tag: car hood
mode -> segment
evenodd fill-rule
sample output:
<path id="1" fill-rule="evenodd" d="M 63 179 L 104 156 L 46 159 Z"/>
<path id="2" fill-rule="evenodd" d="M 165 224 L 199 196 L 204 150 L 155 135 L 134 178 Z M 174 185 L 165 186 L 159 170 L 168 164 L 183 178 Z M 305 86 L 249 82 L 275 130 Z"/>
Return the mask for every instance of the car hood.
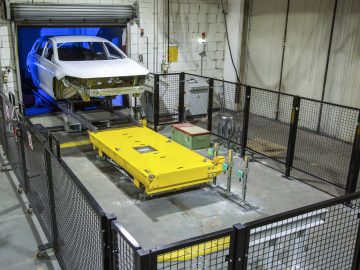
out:
<path id="1" fill-rule="evenodd" d="M 108 60 L 80 61 L 59 61 L 58 65 L 64 74 L 68 76 L 86 79 L 93 78 L 113 77 L 122 76 L 133 76 L 146 75 L 150 72 L 148 70 L 133 60 L 128 58 L 124 59 Z"/>

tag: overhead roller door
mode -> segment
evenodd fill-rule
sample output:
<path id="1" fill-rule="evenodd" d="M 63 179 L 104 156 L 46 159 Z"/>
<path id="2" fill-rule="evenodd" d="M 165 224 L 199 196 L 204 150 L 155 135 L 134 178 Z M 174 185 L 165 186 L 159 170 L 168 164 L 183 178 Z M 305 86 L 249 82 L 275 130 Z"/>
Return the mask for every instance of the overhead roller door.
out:
<path id="1" fill-rule="evenodd" d="M 17 23 L 36 24 L 46 23 L 65 24 L 94 23 L 125 24 L 130 20 L 137 18 L 137 6 L 127 5 L 73 5 L 51 4 L 21 4 L 13 3 L 10 5 L 11 15 L 11 19 Z"/>

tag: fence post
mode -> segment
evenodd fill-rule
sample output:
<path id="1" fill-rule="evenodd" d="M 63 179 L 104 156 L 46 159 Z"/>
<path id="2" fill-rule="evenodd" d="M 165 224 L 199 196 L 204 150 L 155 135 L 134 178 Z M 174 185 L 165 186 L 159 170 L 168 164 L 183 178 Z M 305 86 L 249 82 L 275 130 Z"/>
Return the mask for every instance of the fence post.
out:
<path id="1" fill-rule="evenodd" d="M 360 166 L 360 113 L 359 111 L 358 122 L 356 128 L 351 157 L 346 186 L 346 194 L 356 192 L 358 181 Z"/>
<path id="2" fill-rule="evenodd" d="M 240 155 L 243 159 L 245 156 L 246 149 L 247 145 L 248 134 L 249 118 L 250 112 L 251 92 L 251 88 L 250 86 L 246 86 L 245 93 L 244 109 L 243 116 L 243 128 L 242 132 L 241 141 L 240 145 L 241 145 Z"/>
<path id="3" fill-rule="evenodd" d="M 58 140 L 56 139 L 55 138 L 51 132 L 49 132 L 48 135 L 48 144 L 51 151 L 55 154 L 58 159 L 62 158 L 61 157 L 61 153 L 60 144 Z M 54 153 L 54 140 L 55 142 L 55 146 L 56 150 Z"/>
<path id="4" fill-rule="evenodd" d="M 29 179 L 28 179 L 26 163 L 25 150 L 24 141 L 25 139 L 24 132 L 23 128 L 19 126 L 19 130 L 20 150 L 21 153 L 20 154 L 22 170 L 24 183 L 24 190 L 26 194 L 28 194 L 30 190 Z"/>
<path id="5" fill-rule="evenodd" d="M 184 120 L 185 107 L 184 109 L 185 88 L 185 73 L 183 72 L 181 72 L 179 76 L 179 106 L 178 111 L 179 115 L 178 116 L 178 120 L 180 123 L 184 122 L 185 118 Z"/>
<path id="6" fill-rule="evenodd" d="M 207 117 L 208 121 L 207 126 L 207 128 L 211 133 L 212 129 L 212 122 L 213 104 L 213 95 L 214 83 L 214 79 L 212 78 L 211 77 L 208 81 L 209 87 L 208 96 L 208 100 Z"/>
<path id="7" fill-rule="evenodd" d="M 55 252 L 57 251 L 58 243 L 59 243 L 58 234 L 55 203 L 55 195 L 53 181 L 52 173 L 51 158 L 50 154 L 46 148 L 45 147 L 44 152 L 45 170 L 47 179 L 48 181 L 49 203 L 52 228 L 53 241 L 52 246 Z M 45 247 L 45 249 L 47 248 L 49 247 Z"/>
<path id="8" fill-rule="evenodd" d="M 245 270 L 247 269 L 248 257 L 249 244 L 250 236 L 250 230 L 245 226 L 241 224 L 236 224 L 235 226 L 234 224 L 235 234 L 235 254 L 234 258 L 235 260 L 234 265 L 234 269 L 237 270 Z"/>
<path id="9" fill-rule="evenodd" d="M 113 254 L 114 246 L 112 231 L 112 221 L 116 220 L 116 216 L 113 214 L 104 214 L 101 219 L 103 238 L 102 236 L 103 242 L 103 264 L 104 270 L 109 270 L 114 269 L 114 258 Z"/>
<path id="10" fill-rule="evenodd" d="M 351 270 L 359 270 L 360 268 L 360 223 L 358 226 L 357 236 L 355 246 L 353 258 L 352 266 Z"/>
<path id="11" fill-rule="evenodd" d="M 288 142 L 286 161 L 286 166 L 285 177 L 288 178 L 290 177 L 290 173 L 293 165 L 293 161 L 294 157 L 296 140 L 298 124 L 299 116 L 300 104 L 301 100 L 299 96 L 294 96 L 293 101 L 291 116 L 290 123 L 290 128 Z"/>
<path id="12" fill-rule="evenodd" d="M 2 146 L 4 154 L 7 155 L 8 153 L 8 146 L 7 133 L 6 129 L 7 129 L 5 122 L 6 124 L 6 118 L 4 104 L 4 98 L 2 94 L 2 91 L 0 91 L 0 102 L 1 116 L 1 120 L 0 122 L 1 128 L 0 128 L 3 134 L 0 135 L 3 137 L 3 141 L 4 143 Z"/>
<path id="13" fill-rule="evenodd" d="M 151 254 L 149 250 L 140 249 L 133 252 L 135 252 L 135 270 L 149 270 L 152 268 L 150 267 L 151 259 L 150 261 Z"/>
<path id="14" fill-rule="evenodd" d="M 156 132 L 159 124 L 159 88 L 159 74 L 154 74 L 154 129 Z"/>

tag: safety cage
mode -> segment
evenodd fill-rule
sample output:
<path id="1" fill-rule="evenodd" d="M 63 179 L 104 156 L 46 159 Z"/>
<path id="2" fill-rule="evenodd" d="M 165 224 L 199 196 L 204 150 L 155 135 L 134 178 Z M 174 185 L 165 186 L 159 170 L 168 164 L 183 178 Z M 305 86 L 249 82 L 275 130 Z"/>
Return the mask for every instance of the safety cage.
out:
<path id="1" fill-rule="evenodd" d="M 312 171 L 305 165 L 313 158 L 318 158 L 315 153 L 309 154 L 309 160 L 301 160 L 310 146 L 306 143 L 309 137 L 316 143 L 332 144 L 332 149 L 328 149 L 328 155 L 342 147 L 352 150 L 348 156 L 333 160 L 338 170 L 337 174 L 328 174 L 324 180 L 345 188 L 349 194 L 326 201 L 244 224 L 237 224 L 230 228 L 171 244 L 150 249 L 142 249 L 139 243 L 129 234 L 116 217 L 105 212 L 57 153 L 58 149 L 48 134 L 41 133 L 23 116 L 21 104 L 16 104 L 13 96 L 0 92 L 0 140 L 7 162 L 2 166 L 9 166 L 16 176 L 30 203 L 28 210 L 35 214 L 49 242 L 39 246 L 40 250 L 52 247 L 62 269 L 162 269 L 354 269 L 360 268 L 360 193 L 354 193 L 358 177 L 359 135 L 359 110 L 252 87 L 189 74 L 176 74 L 153 74 L 149 77 L 147 100 L 143 100 L 149 121 L 157 128 L 162 125 L 205 117 L 206 121 L 199 121 L 220 139 L 229 140 L 218 125 L 219 112 L 232 114 L 241 128 L 238 139 L 230 138 L 230 144 L 239 145 L 241 152 L 254 151 L 284 163 L 286 172 L 290 173 L 291 168 L 301 168 L 311 174 L 317 175 L 322 170 Z M 333 133 L 328 115 L 344 118 L 342 132 Z M 264 142 L 283 146 L 281 155 L 271 156 L 263 146 Z M 196 107 L 191 102 L 198 97 L 207 101 Z"/>

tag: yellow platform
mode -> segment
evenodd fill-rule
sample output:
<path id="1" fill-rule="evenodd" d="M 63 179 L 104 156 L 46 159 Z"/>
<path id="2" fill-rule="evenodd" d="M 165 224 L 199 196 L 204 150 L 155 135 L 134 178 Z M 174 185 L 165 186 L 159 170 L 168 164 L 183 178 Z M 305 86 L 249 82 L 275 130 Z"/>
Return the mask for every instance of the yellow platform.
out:
<path id="1" fill-rule="evenodd" d="M 208 182 L 221 173 L 223 160 L 220 156 L 215 162 L 206 158 L 195 152 L 190 150 L 175 142 L 148 128 L 144 127 L 135 126 L 96 132 L 89 132 L 90 141 L 93 145 L 95 150 L 98 150 L 100 156 L 105 154 L 126 171 L 133 176 L 135 185 L 139 188 L 144 188 L 146 194 L 155 194 L 193 186 Z"/>

